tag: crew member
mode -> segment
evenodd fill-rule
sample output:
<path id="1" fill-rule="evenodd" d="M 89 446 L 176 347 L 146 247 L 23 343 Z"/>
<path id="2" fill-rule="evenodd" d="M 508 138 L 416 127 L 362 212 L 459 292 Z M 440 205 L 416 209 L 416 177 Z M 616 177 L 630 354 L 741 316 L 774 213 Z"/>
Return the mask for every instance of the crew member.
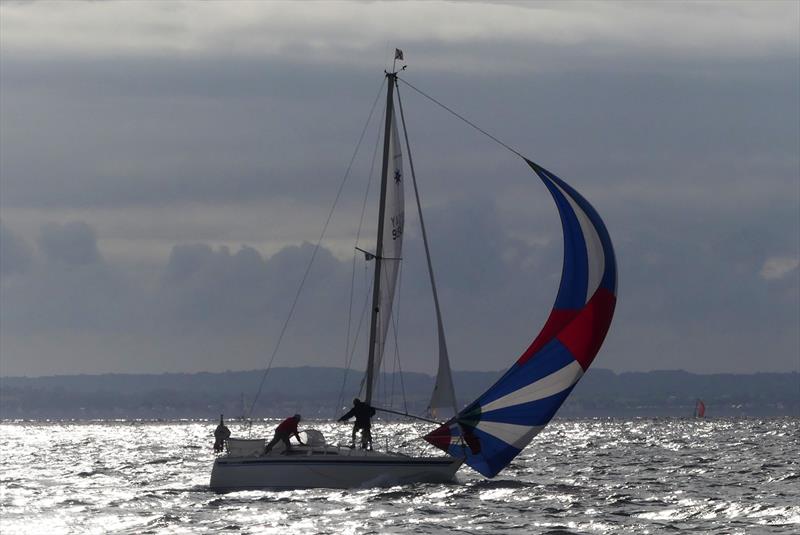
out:
<path id="1" fill-rule="evenodd" d="M 352 433 L 351 448 L 355 447 L 356 434 L 360 429 L 361 433 L 361 443 L 362 449 L 372 449 L 371 424 L 371 417 L 375 415 L 376 411 L 373 407 L 357 398 L 353 399 L 353 407 L 337 421 L 345 421 L 352 417 L 356 417 Z"/>
<path id="2" fill-rule="evenodd" d="M 280 423 L 275 430 L 274 437 L 267 445 L 265 450 L 265 454 L 268 454 L 279 441 L 283 441 L 286 452 L 290 451 L 291 447 L 289 440 L 291 436 L 295 436 L 299 444 L 303 444 L 298 433 L 298 424 L 301 419 L 301 414 L 295 414 L 294 416 L 287 418 Z"/>
<path id="3" fill-rule="evenodd" d="M 221 413 L 219 423 L 214 432 L 215 441 L 214 446 L 214 450 L 217 454 L 224 450 L 225 439 L 226 441 L 231 435 L 229 428 L 225 425 L 223 420 L 223 416 Z"/>

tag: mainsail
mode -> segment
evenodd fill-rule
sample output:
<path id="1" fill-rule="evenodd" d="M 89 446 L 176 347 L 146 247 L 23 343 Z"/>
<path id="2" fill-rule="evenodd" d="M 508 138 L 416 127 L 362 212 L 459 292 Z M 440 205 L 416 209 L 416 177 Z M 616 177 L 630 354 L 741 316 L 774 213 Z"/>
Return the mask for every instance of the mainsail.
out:
<path id="1" fill-rule="evenodd" d="M 387 129 L 388 141 L 385 147 L 385 167 L 383 171 L 381 221 L 379 221 L 379 234 L 376 255 L 375 290 L 373 297 L 373 309 L 369 357 L 366 379 L 366 401 L 370 403 L 374 393 L 383 357 L 388 330 L 390 325 L 396 284 L 400 267 L 402 252 L 404 224 L 404 182 L 401 147 L 392 102 L 390 96 L 387 111 Z M 392 79 L 390 86 L 394 83 Z"/>
<path id="2" fill-rule="evenodd" d="M 404 222 L 404 182 L 401 147 L 398 135 L 397 124 L 393 116 L 389 152 L 389 173 L 386 190 L 386 205 L 384 217 L 383 236 L 383 246 L 381 268 L 381 288 L 377 314 L 378 330 L 378 336 L 375 342 L 375 364 L 376 376 L 382 362 L 388 330 L 390 325 L 395 291 L 402 254 Z"/>
<path id="3" fill-rule="evenodd" d="M 559 211 L 564 237 L 564 256 L 561 281 L 553 309 L 542 330 L 514 365 L 486 392 L 443 425 L 425 437 L 427 441 L 454 456 L 464 458 L 466 463 L 485 476 L 494 477 L 541 431 L 552 418 L 597 354 L 609 328 L 616 303 L 617 271 L 612 243 L 604 224 L 594 208 L 576 191 L 555 175 L 535 163 L 524 159 L 549 189 Z"/>

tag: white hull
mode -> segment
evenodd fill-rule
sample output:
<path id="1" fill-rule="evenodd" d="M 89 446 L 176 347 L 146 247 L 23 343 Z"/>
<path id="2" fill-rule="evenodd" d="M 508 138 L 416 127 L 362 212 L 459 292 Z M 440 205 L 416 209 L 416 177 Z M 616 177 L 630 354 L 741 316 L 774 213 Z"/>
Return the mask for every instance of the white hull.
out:
<path id="1" fill-rule="evenodd" d="M 210 484 L 211 490 L 224 491 L 248 489 L 337 488 L 369 487 L 421 482 L 440 483 L 452 481 L 463 460 L 450 457 L 412 457 L 395 453 L 385 453 L 327 446 L 322 448 L 315 447 L 295 446 L 289 454 L 274 452 L 260 456 L 221 456 L 216 459 L 212 471 Z"/>

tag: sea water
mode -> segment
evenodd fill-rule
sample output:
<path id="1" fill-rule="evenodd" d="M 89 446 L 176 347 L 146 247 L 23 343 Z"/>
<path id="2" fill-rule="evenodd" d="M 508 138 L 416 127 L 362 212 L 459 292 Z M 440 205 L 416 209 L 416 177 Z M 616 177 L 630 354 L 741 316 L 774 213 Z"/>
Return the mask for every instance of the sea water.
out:
<path id="1" fill-rule="evenodd" d="M 464 467 L 452 484 L 419 484 L 347 490 L 244 491 L 219 494 L 208 490 L 215 422 L 185 422 L 96 421 L 88 422 L 4 422 L 0 427 L 0 533 L 15 534 L 310 533 L 673 533 L 681 531 L 739 533 L 800 533 L 800 419 L 602 419 L 553 421 L 507 469 L 491 481 Z M 376 422 L 375 445 L 417 453 L 430 450 L 419 438 L 430 425 Z M 303 422 L 303 426 L 321 429 L 332 443 L 349 441 L 350 425 L 325 422 Z M 263 422 L 252 426 L 252 436 L 269 436 L 276 422 Z M 245 425 L 230 424 L 234 435 L 248 436 Z"/>

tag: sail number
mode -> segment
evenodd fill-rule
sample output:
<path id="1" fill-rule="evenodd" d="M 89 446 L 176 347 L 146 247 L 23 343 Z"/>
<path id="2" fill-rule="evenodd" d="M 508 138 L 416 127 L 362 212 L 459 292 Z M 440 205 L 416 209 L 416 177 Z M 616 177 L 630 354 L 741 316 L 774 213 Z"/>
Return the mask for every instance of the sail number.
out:
<path id="1" fill-rule="evenodd" d="M 404 215 L 403 213 L 399 214 L 399 215 L 391 217 L 392 231 L 392 239 L 396 240 L 401 237 L 403 233 Z"/>

